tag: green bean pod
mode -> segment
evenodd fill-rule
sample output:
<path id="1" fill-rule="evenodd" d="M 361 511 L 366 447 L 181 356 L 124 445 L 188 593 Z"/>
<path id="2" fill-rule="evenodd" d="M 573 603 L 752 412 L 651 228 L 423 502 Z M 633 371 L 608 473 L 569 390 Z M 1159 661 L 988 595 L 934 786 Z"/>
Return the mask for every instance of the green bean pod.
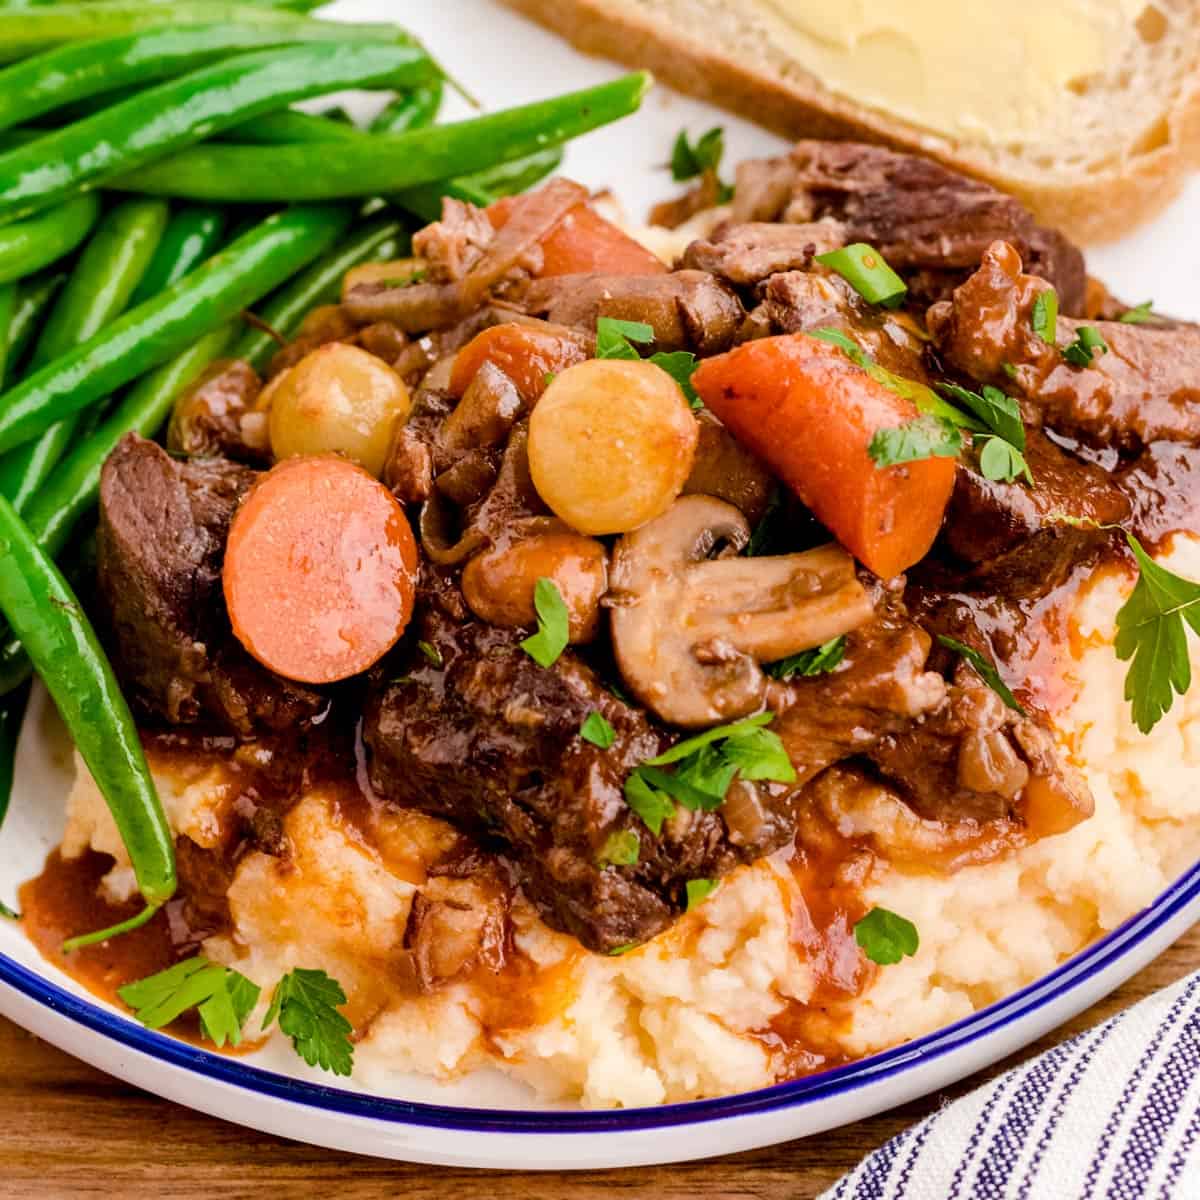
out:
<path id="1" fill-rule="evenodd" d="M 397 134 L 429 126 L 435 122 L 443 101 L 445 81 L 441 76 L 394 98 L 375 118 L 370 125 L 371 132 Z"/>
<path id="2" fill-rule="evenodd" d="M 563 155 L 562 147 L 553 147 L 522 158 L 498 165 L 473 174 L 405 190 L 394 197 L 394 202 L 425 221 L 435 221 L 441 217 L 443 196 L 449 196 L 484 208 L 498 198 L 524 192 L 555 171 L 561 163 Z"/>
<path id="3" fill-rule="evenodd" d="M 57 261 L 75 249 L 89 233 L 98 218 L 100 210 L 99 200 L 93 194 L 82 194 L 35 216 L 0 228 L 0 283 L 21 279 Z"/>
<path id="4" fill-rule="evenodd" d="M 17 298 L 17 285 L 13 283 L 0 284 L 0 388 L 7 373 L 12 336 L 12 327 L 18 303 Z"/>
<path id="5" fill-rule="evenodd" d="M 175 893 L 176 875 L 171 831 L 148 768 L 133 718 L 93 629 L 64 576 L 36 542 L 9 502 L 0 496 L 0 607 L 16 635 L 21 639 L 107 803 L 131 861 L 140 890 L 149 907 L 159 907 Z"/>
<path id="6" fill-rule="evenodd" d="M 103 104 L 111 104 L 121 90 L 177 76 L 232 53 L 291 43 L 348 40 L 334 24 L 314 21 L 265 25 L 200 25 L 158 28 L 111 38 L 67 43 L 0 70 L 0 129 L 6 129 L 41 116 L 103 95 Z"/>
<path id="7" fill-rule="evenodd" d="M 168 206 L 161 200 L 133 199 L 116 206 L 103 217 L 80 257 L 70 279 L 51 312 L 30 359 L 30 368 L 36 370 L 97 334 L 123 311 L 155 255 L 168 221 Z M 6 496 L 20 514 L 68 447 L 77 429 L 77 416 L 55 423 L 36 439 L 0 456 L 0 495 Z"/>
<path id="8" fill-rule="evenodd" d="M 269 298 L 257 314 L 270 329 L 286 337 L 292 336 L 306 314 L 319 305 L 335 301 L 339 296 L 343 278 L 352 267 L 375 258 L 385 259 L 396 256 L 405 232 L 402 224 L 394 218 L 381 217 L 367 223 L 352 233 L 328 254 Z M 267 364 L 278 347 L 274 338 L 263 329 L 249 329 L 237 345 L 233 356 L 246 360 L 260 372 Z"/>
<path id="9" fill-rule="evenodd" d="M 267 113 L 240 124 L 227 131 L 227 140 L 246 145 L 291 145 L 346 141 L 366 136 L 364 132 L 351 124 L 323 116 L 286 109 L 277 112 Z"/>
<path id="10" fill-rule="evenodd" d="M 88 439 L 80 444 L 62 461 L 28 507 L 25 518 L 33 536 L 49 555 L 58 558 L 78 523 L 96 504 L 103 464 L 122 437 L 133 431 L 147 437 L 155 436 L 168 419 L 175 400 L 213 362 L 228 351 L 237 327 L 230 323 L 204 335 L 175 358 L 138 380 Z"/>
<path id="11" fill-rule="evenodd" d="M 222 24 L 262 29 L 279 28 L 298 40 L 321 38 L 343 42 L 354 40 L 389 41 L 408 37 L 398 26 L 387 24 L 358 24 L 318 21 L 267 5 L 219 0 L 88 0 L 76 3 L 59 3 L 35 9 L 0 8 L 0 61 L 13 61 L 66 42 L 108 38 L 156 28 Z"/>
<path id="12" fill-rule="evenodd" d="M 397 134 L 374 134 L 325 146 L 316 164 L 311 146 L 253 146 L 210 144 L 193 147 L 112 180 L 110 186 L 122 190 L 223 202 L 306 200 L 394 193 L 409 187 L 470 173 L 554 146 L 635 111 L 652 79 L 647 73 L 635 73 L 603 85 L 544 101 L 447 125 Z"/>
<path id="13" fill-rule="evenodd" d="M 341 88 L 419 82 L 437 70 L 424 51 L 414 44 L 314 43 L 239 55 L 150 88 L 78 122 L 0 155 L 0 220 L 54 204 L 82 188 L 93 187 L 118 174 L 192 144 L 240 122 L 296 101 Z"/>
<path id="14" fill-rule="evenodd" d="M 67 272 L 57 268 L 22 281 L 18 286 L 15 308 L 9 324 L 6 360 L 6 379 L 13 377 L 23 364 L 26 354 L 40 327 L 43 315 L 48 309 L 67 278 Z"/>
<path id="15" fill-rule="evenodd" d="M 172 214 L 154 255 L 130 299 L 131 304 L 136 305 L 153 298 L 177 282 L 210 257 L 220 244 L 226 225 L 225 214 L 220 208 L 203 205 L 190 205 L 182 208 Z"/>
<path id="16" fill-rule="evenodd" d="M 33 374 L 0 398 L 0 453 L 33 438 L 55 422 L 90 405 L 182 351 L 195 338 L 227 322 L 326 251 L 344 232 L 352 214 L 347 208 L 331 206 L 297 206 L 267 219 L 165 292 L 125 313 L 97 336 Z"/>

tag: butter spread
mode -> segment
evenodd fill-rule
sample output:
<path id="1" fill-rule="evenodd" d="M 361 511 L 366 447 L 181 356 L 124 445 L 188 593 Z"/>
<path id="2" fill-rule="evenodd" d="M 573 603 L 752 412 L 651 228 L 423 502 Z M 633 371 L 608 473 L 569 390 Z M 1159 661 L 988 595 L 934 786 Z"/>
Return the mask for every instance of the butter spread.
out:
<path id="1" fill-rule="evenodd" d="M 879 0 L 758 0 L 757 7 L 771 28 L 777 46 L 833 92 L 956 139 L 997 144 L 1037 141 L 1039 132 L 1061 136 L 1066 101 L 1091 78 L 1106 71 L 1128 42 L 1145 0 Z"/>

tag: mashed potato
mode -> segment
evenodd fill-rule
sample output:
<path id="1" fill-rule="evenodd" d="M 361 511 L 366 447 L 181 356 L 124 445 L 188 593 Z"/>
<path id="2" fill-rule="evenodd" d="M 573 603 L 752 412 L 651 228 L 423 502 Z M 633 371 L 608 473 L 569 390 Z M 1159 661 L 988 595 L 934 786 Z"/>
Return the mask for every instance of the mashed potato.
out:
<path id="1" fill-rule="evenodd" d="M 204 950 L 268 987 L 292 966 L 323 967 L 343 983 L 359 1040 L 356 1075 L 359 1081 L 387 1093 L 391 1071 L 414 1071 L 445 1078 L 488 1065 L 520 1078 L 544 1098 L 593 1106 L 645 1105 L 731 1093 L 770 1084 L 788 1071 L 777 1040 L 763 1036 L 774 1019 L 812 997 L 815 975 L 791 936 L 799 886 L 784 862 L 768 860 L 736 871 L 705 904 L 645 947 L 615 959 L 585 954 L 573 940 L 548 929 L 520 897 L 515 905 L 516 941 L 532 972 L 518 1004 L 480 982 L 452 983 L 427 996 L 398 985 L 406 955 L 401 943 L 424 852 L 443 845 L 449 832 L 438 820 L 411 814 L 379 815 L 369 847 L 356 830 L 342 824 L 331 798 L 318 790 L 306 795 L 285 820 L 294 854 L 287 861 L 252 852 L 241 861 L 229 893 L 234 925 L 231 936 L 209 939 Z M 899 912 L 917 924 L 922 942 L 916 956 L 880 971 L 830 1028 L 842 1054 L 859 1056 L 932 1031 L 1029 983 L 1146 905 L 1200 854 L 1200 687 L 1181 700 L 1148 738 L 1133 729 L 1122 694 L 1125 669 L 1112 652 L 1115 614 L 1131 580 L 1107 571 L 1083 594 L 1073 619 L 1080 698 L 1059 720 L 1061 744 L 1092 784 L 1096 814 L 1065 834 L 1043 840 L 999 861 L 940 877 L 884 869 L 869 883 L 867 901 Z M 82 772 L 71 799 L 65 854 L 93 846 L 118 860 L 106 883 L 114 895 L 128 894 L 134 885 L 120 842 L 90 778 Z M 163 781 L 171 823 L 202 845 L 210 844 L 230 795 L 219 771 Z M 1186 577 L 1200 578 L 1200 541 L 1179 539 L 1169 564 Z"/>

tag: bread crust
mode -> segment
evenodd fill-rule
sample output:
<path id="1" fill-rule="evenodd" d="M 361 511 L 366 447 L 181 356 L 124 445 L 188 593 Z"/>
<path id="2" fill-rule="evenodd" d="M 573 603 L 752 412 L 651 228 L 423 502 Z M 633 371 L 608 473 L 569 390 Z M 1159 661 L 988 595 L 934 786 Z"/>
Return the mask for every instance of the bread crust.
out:
<path id="1" fill-rule="evenodd" d="M 1059 228 L 1080 242 L 1093 243 L 1118 238 L 1159 213 L 1181 190 L 1188 173 L 1200 165 L 1200 69 L 1194 86 L 1156 126 L 1155 142 L 1118 166 L 1080 180 L 1059 183 L 1020 177 L 1004 170 L 978 150 L 835 95 L 818 84 L 763 75 L 715 48 L 675 37 L 640 12 L 616 11 L 603 0 L 502 0 L 506 4 L 563 36 L 581 50 L 649 70 L 674 88 L 737 113 L 788 138 L 856 139 L 925 154 L 952 168 L 984 180 L 1022 200 L 1043 223 Z"/>

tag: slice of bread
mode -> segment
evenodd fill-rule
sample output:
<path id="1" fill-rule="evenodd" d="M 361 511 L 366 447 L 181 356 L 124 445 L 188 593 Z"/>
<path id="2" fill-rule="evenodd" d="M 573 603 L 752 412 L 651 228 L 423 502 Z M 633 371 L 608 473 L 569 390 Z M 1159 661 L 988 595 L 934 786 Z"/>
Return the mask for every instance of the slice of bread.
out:
<path id="1" fill-rule="evenodd" d="M 1200 0 L 1099 0 L 1094 24 L 1061 18 L 1057 29 L 1041 20 L 1022 36 L 1046 39 L 1037 45 L 1040 55 L 1058 53 L 1053 47 L 1076 44 L 1060 34 L 1073 28 L 1082 36 L 1103 36 L 1101 66 L 1090 74 L 1058 81 L 1035 122 L 1018 137 L 1009 130 L 1002 139 L 955 129 L 951 118 L 938 130 L 894 115 L 904 104 L 868 105 L 848 87 L 832 91 L 788 50 L 798 44 L 780 33 L 780 0 L 503 0 L 560 33 L 581 49 L 649 69 L 678 89 L 725 106 L 788 137 L 855 138 L 921 152 L 1015 194 L 1043 221 L 1087 242 L 1117 237 L 1154 214 L 1178 193 L 1189 170 L 1200 165 Z M 960 43 L 971 43 L 971 4 L 947 0 L 944 20 L 961 22 Z M 903 23 L 906 0 L 896 0 L 887 17 L 890 30 Z M 1076 0 L 1064 8 L 1078 17 L 1094 0 Z M 819 22 L 821 18 L 816 1 L 807 5 L 806 21 Z M 990 54 L 987 44 L 972 47 L 973 57 Z M 847 54 L 859 52 L 851 41 Z"/>

